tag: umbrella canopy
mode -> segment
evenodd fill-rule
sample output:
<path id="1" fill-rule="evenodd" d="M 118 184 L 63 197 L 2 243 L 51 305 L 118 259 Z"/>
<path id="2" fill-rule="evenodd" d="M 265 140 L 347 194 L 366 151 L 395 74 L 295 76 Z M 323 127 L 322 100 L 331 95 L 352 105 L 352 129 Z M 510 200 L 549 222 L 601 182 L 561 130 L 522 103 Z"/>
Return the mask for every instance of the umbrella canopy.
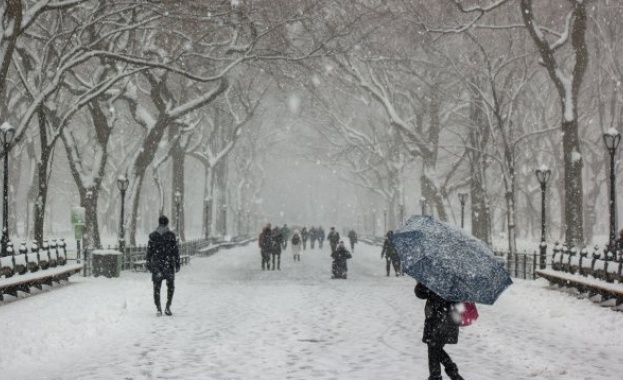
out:
<path id="1" fill-rule="evenodd" d="M 503 266 L 495 257 L 491 249 L 483 242 L 457 227 L 430 217 L 417 215 L 410 218 L 404 226 L 394 232 L 393 241 L 403 264 L 403 271 L 446 300 L 454 302 L 468 301 L 491 305 L 512 282 L 508 273 Z"/>

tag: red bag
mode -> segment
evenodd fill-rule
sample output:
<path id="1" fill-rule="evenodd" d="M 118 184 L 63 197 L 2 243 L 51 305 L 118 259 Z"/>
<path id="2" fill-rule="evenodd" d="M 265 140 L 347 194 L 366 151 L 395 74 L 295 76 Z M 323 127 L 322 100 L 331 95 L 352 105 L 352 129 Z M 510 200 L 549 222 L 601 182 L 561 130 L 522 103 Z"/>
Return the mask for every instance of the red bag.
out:
<path id="1" fill-rule="evenodd" d="M 457 305 L 457 307 L 460 317 L 459 322 L 459 326 L 462 327 L 469 326 L 478 319 L 479 315 L 475 304 L 471 302 L 463 302 Z"/>

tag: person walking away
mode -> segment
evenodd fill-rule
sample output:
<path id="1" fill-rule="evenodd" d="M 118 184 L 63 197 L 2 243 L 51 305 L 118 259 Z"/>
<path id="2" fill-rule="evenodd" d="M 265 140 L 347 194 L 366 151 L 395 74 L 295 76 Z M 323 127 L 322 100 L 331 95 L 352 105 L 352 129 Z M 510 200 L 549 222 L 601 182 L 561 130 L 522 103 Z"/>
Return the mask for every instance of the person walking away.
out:
<path id="1" fill-rule="evenodd" d="M 358 237 L 356 231 L 355 233 L 354 229 L 351 229 L 348 234 L 348 236 L 350 243 L 351 250 L 354 254 L 354 249 L 355 245 L 358 241 Z"/>
<path id="2" fill-rule="evenodd" d="M 332 266 L 332 279 L 347 279 L 347 271 L 348 273 L 347 264 L 347 260 L 353 257 L 351 254 L 346 248 L 343 241 L 340 241 L 335 251 L 330 255 L 333 259 Z"/>
<path id="3" fill-rule="evenodd" d="M 272 236 L 271 223 L 267 223 L 267 224 L 260 235 L 259 240 L 259 245 L 261 252 L 261 260 L 262 260 L 261 264 L 262 270 L 270 270 L 270 258 L 272 246 Z"/>
<path id="4" fill-rule="evenodd" d="M 313 225 L 309 231 L 310 247 L 312 249 L 314 249 L 316 240 L 317 240 L 317 230 Z"/>
<path id="5" fill-rule="evenodd" d="M 338 232 L 334 229 L 336 228 L 331 226 L 329 234 L 327 235 L 327 239 L 329 242 L 331 248 L 331 252 L 334 253 L 340 240 L 340 236 Z"/>
<path id="6" fill-rule="evenodd" d="M 303 227 L 301 231 L 302 245 L 303 243 L 303 250 L 306 250 L 306 244 L 309 237 L 308 230 L 305 228 L 307 227 Z"/>
<path id="7" fill-rule="evenodd" d="M 179 272 L 180 268 L 180 261 L 179 250 L 176 236 L 168 227 L 169 219 L 165 216 L 160 216 L 158 221 L 160 225 L 149 236 L 148 247 L 146 257 L 146 266 L 152 274 L 153 290 L 154 299 L 157 310 L 157 316 L 162 316 L 161 301 L 160 293 L 163 280 L 166 280 L 167 290 L 167 302 L 165 308 L 165 315 L 172 316 L 171 305 L 174 293 L 174 289 L 175 273 Z"/>
<path id="8" fill-rule="evenodd" d="M 381 258 L 386 257 L 386 266 L 387 276 L 390 277 L 391 266 L 393 266 L 395 272 L 396 278 L 402 274 L 400 257 L 399 256 L 392 239 L 393 235 L 393 231 L 389 230 L 386 235 L 381 254 Z"/>
<path id="9" fill-rule="evenodd" d="M 299 231 L 298 230 L 294 230 L 291 240 L 291 248 L 293 256 L 293 260 L 296 261 L 300 261 L 300 254 L 302 242 L 301 236 Z"/>
<path id="10" fill-rule="evenodd" d="M 426 299 L 425 310 L 425 317 L 423 337 L 423 342 L 428 345 L 428 356 L 429 376 L 428 380 L 442 380 L 441 371 L 441 365 L 443 364 L 446 374 L 453 380 L 465 380 L 459 374 L 457 365 L 452 360 L 444 349 L 444 345 L 449 344 L 454 344 L 458 343 L 459 325 L 452 317 L 452 311 L 454 303 L 445 300 L 419 282 L 415 287 L 414 291 L 416 296 L 421 299 Z"/>
<path id="11" fill-rule="evenodd" d="M 282 228 L 281 227 L 281 231 L 283 239 L 282 249 L 285 250 L 286 250 L 288 242 L 290 235 L 290 230 L 287 225 L 288 224 L 284 224 Z"/>
<path id="12" fill-rule="evenodd" d="M 271 251 L 272 255 L 272 270 L 280 270 L 280 257 L 282 249 L 283 236 L 279 228 L 276 225 L 272 231 L 272 247 Z"/>
<path id="13" fill-rule="evenodd" d="M 321 225 L 319 226 L 317 230 L 317 237 L 318 241 L 319 249 L 322 249 L 324 240 L 325 240 L 325 232 Z"/>

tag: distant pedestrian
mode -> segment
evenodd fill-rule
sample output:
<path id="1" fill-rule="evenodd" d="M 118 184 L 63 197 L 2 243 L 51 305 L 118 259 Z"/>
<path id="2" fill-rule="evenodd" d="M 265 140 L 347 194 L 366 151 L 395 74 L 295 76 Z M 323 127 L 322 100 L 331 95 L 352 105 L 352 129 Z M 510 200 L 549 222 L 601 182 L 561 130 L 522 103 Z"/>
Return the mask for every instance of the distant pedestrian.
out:
<path id="1" fill-rule="evenodd" d="M 356 245 L 358 242 L 358 236 L 356 232 L 352 229 L 351 229 L 348 234 L 349 241 L 350 243 L 351 251 L 354 252 L 355 243 Z"/>
<path id="2" fill-rule="evenodd" d="M 322 226 L 318 226 L 317 233 L 317 237 L 318 241 L 319 249 L 322 249 L 324 240 L 325 240 L 325 232 Z"/>
<path id="3" fill-rule="evenodd" d="M 291 248 L 293 256 L 293 260 L 296 261 L 300 261 L 300 253 L 301 249 L 302 241 L 299 230 L 294 230 L 291 240 Z"/>
<path id="4" fill-rule="evenodd" d="M 287 246 L 290 236 L 290 230 L 287 225 L 288 224 L 284 224 L 282 228 L 281 227 L 281 232 L 283 240 L 282 247 L 283 250 L 286 250 Z"/>
<path id="5" fill-rule="evenodd" d="M 416 297 L 427 300 L 425 307 L 425 317 L 423 337 L 423 342 L 428 345 L 428 356 L 429 376 L 428 380 L 442 380 L 441 371 L 441 365 L 443 364 L 446 374 L 453 380 L 464 380 L 459 374 L 458 368 L 444 349 L 444 345 L 449 344 L 455 344 L 458 342 L 459 328 L 458 322 L 453 319 L 452 315 L 454 303 L 445 300 L 419 282 L 414 289 Z"/>
<path id="6" fill-rule="evenodd" d="M 168 227 L 169 219 L 165 216 L 160 216 L 158 221 L 159 225 L 156 230 L 149 235 L 148 247 L 146 257 L 146 267 L 152 274 L 153 290 L 153 294 L 158 316 L 162 315 L 160 292 L 161 292 L 162 281 L 166 279 L 167 291 L 167 302 L 165 308 L 165 315 L 172 316 L 171 307 L 175 286 L 175 273 L 179 272 L 180 268 L 180 260 L 178 244 L 176 236 Z"/>
<path id="7" fill-rule="evenodd" d="M 275 226 L 272 231 L 272 245 L 271 249 L 272 259 L 272 270 L 280 270 L 280 258 L 282 250 L 283 236 L 279 228 Z"/>
<path id="8" fill-rule="evenodd" d="M 337 249 L 330 254 L 333 260 L 332 265 L 332 279 L 347 279 L 347 274 L 348 270 L 347 265 L 347 260 L 352 258 L 351 254 L 346 248 L 343 241 L 340 241 L 336 248 Z"/>
<path id="9" fill-rule="evenodd" d="M 303 250 L 306 250 L 306 244 L 309 237 L 309 234 L 307 229 L 305 228 L 307 227 L 303 227 L 301 231 L 301 235 L 303 247 Z"/>
<path id="10" fill-rule="evenodd" d="M 261 264 L 262 270 L 270 270 L 270 259 L 272 247 L 272 234 L 271 223 L 267 223 L 267 224 L 259 236 L 259 244 L 261 256 Z"/>
<path id="11" fill-rule="evenodd" d="M 329 242 L 331 248 L 331 252 L 334 253 L 340 240 L 340 236 L 338 232 L 334 229 L 336 228 L 331 226 L 329 234 L 327 235 L 327 239 Z"/>
<path id="12" fill-rule="evenodd" d="M 393 237 L 393 231 L 389 230 L 386 235 L 381 254 L 381 258 L 386 257 L 386 268 L 387 276 L 390 277 L 391 266 L 393 266 L 395 273 L 397 277 L 402 274 L 401 267 L 401 261 L 392 239 Z"/>
<path id="13" fill-rule="evenodd" d="M 317 229 L 313 226 L 312 226 L 309 231 L 310 248 L 313 249 L 314 249 L 315 243 L 318 237 L 317 233 Z"/>

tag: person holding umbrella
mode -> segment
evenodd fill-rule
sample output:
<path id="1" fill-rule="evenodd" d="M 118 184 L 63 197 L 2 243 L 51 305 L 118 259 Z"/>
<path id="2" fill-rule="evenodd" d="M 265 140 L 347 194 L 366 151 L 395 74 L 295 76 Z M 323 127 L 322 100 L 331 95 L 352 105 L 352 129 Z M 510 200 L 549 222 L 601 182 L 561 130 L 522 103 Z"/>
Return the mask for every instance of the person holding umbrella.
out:
<path id="1" fill-rule="evenodd" d="M 425 319 L 423 337 L 423 342 L 428 345 L 428 356 L 429 376 L 428 380 L 442 380 L 441 371 L 441 365 L 443 364 L 446 374 L 453 380 L 464 380 L 462 376 L 458 373 L 458 368 L 444 349 L 444 344 L 454 344 L 458 343 L 459 325 L 452 317 L 452 311 L 454 307 L 454 303 L 445 300 L 427 288 L 421 283 L 417 283 L 414 290 L 416 297 L 427 300 L 425 307 Z"/>

